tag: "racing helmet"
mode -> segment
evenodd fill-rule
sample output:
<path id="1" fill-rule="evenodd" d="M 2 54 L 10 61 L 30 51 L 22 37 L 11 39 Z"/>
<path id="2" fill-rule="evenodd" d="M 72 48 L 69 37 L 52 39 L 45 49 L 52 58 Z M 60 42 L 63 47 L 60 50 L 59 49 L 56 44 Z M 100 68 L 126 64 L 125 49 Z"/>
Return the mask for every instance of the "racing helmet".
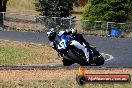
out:
<path id="1" fill-rule="evenodd" d="M 55 39 L 56 35 L 56 33 L 53 28 L 49 30 L 51 31 L 49 32 L 47 32 L 48 39 L 51 41 L 53 41 Z"/>
<path id="2" fill-rule="evenodd" d="M 69 33 L 76 34 L 77 32 L 78 31 L 74 28 L 70 28 L 72 29 L 67 29 L 66 32 Z"/>

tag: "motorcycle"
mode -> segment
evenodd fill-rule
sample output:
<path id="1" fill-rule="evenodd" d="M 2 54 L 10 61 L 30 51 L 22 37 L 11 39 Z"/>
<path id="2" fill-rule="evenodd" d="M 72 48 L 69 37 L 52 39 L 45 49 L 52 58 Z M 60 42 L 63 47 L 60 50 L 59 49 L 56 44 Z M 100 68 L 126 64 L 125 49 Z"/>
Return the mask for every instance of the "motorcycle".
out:
<path id="1" fill-rule="evenodd" d="M 51 28 L 49 32 L 47 32 L 48 39 L 52 42 L 52 47 L 57 51 L 59 56 L 62 57 L 62 61 L 64 66 L 69 66 L 75 63 L 77 63 L 81 65 L 81 66 L 85 66 L 94 65 L 99 66 L 103 65 L 105 60 L 104 59 L 104 58 L 99 52 L 96 48 L 97 47 L 93 47 L 87 43 L 85 39 L 83 38 L 82 34 L 77 34 L 79 33 L 73 34 L 71 34 L 66 36 L 62 35 L 60 37 L 58 33 L 59 29 L 58 27 L 55 28 Z M 86 45 L 85 47 L 89 49 L 89 50 L 93 52 L 91 54 L 90 52 L 89 58 L 90 58 L 88 63 L 86 60 L 86 58 L 84 52 L 76 47 L 72 44 L 73 41 L 77 41 L 82 44 Z"/>

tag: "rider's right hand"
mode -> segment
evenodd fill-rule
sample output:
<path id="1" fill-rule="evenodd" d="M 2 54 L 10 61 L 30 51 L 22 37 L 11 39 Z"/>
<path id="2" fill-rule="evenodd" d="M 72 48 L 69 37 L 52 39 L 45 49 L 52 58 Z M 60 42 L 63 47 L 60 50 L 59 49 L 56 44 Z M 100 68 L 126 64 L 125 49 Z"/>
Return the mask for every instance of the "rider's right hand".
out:
<path id="1" fill-rule="evenodd" d="M 74 28 L 71 29 L 72 33 L 72 34 L 76 34 L 77 32 L 78 31 Z"/>

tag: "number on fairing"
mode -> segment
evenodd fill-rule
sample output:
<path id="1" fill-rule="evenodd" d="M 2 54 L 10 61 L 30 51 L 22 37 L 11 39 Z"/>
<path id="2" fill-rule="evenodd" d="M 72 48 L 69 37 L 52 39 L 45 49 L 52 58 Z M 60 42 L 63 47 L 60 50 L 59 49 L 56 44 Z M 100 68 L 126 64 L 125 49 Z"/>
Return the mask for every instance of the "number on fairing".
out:
<path id="1" fill-rule="evenodd" d="M 59 43 L 58 48 L 59 49 L 64 49 L 65 47 L 64 43 L 65 45 L 65 40 L 63 40 Z"/>

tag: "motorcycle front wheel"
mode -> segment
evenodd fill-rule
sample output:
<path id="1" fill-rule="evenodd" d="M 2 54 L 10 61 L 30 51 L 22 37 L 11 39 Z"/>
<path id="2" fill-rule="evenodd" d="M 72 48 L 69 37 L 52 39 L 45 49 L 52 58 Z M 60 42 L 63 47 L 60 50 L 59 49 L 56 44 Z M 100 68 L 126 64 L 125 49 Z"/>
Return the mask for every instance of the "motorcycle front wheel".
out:
<path id="1" fill-rule="evenodd" d="M 100 54 L 101 55 L 97 56 L 97 59 L 95 61 L 96 66 L 100 66 L 104 64 L 105 61 L 103 56 Z"/>

